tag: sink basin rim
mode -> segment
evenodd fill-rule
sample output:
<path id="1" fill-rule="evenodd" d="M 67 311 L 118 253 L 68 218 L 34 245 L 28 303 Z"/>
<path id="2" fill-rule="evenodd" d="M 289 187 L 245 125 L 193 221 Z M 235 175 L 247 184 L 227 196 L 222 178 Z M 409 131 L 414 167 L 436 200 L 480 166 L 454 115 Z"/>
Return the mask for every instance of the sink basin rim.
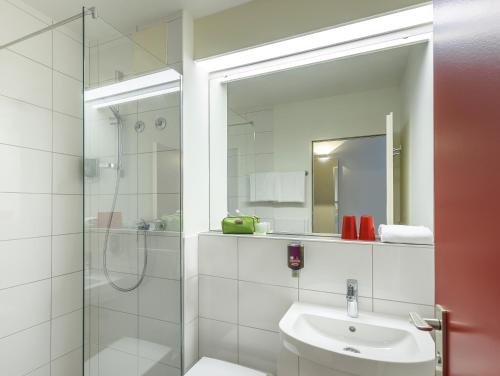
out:
<path id="1" fill-rule="evenodd" d="M 341 357 L 356 358 L 364 361 L 389 364 L 416 364 L 430 362 L 434 362 L 434 342 L 429 334 L 425 332 L 421 332 L 408 322 L 398 316 L 386 315 L 369 312 L 360 312 L 359 318 L 352 318 L 347 316 L 345 309 L 330 307 L 307 303 L 296 302 L 289 309 L 280 321 L 279 326 L 282 337 L 287 341 L 295 345 L 305 345 L 325 352 L 329 352 L 336 356 Z M 294 323 L 299 319 L 301 315 L 307 315 L 318 316 L 344 322 L 355 326 L 360 324 L 404 331 L 416 341 L 418 352 L 409 357 L 378 358 L 369 353 L 340 352 L 339 349 L 322 347 L 312 339 L 295 332 Z"/>

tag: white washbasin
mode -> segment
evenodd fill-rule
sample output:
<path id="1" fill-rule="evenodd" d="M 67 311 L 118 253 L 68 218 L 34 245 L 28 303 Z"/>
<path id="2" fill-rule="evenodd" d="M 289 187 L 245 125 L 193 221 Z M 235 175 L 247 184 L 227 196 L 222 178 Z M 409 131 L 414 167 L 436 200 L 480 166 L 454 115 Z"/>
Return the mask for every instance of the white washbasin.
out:
<path id="1" fill-rule="evenodd" d="M 336 308 L 304 303 L 294 303 L 283 317 L 279 324 L 282 342 L 287 350 L 301 357 L 326 367 L 353 375 L 374 376 L 425 376 L 434 374 L 434 361 L 435 355 L 434 342 L 429 333 L 420 331 L 406 320 L 395 316 L 360 312 L 358 319 L 347 317 L 346 309 Z"/>

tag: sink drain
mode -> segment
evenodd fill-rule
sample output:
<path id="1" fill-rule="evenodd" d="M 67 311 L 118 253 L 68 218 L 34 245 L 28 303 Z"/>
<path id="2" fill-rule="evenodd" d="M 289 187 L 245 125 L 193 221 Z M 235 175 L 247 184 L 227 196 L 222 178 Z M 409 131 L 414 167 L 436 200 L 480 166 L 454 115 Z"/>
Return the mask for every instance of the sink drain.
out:
<path id="1" fill-rule="evenodd" d="M 346 347 L 342 349 L 345 351 L 350 352 L 358 354 L 361 352 L 355 348 L 351 347 Z"/>

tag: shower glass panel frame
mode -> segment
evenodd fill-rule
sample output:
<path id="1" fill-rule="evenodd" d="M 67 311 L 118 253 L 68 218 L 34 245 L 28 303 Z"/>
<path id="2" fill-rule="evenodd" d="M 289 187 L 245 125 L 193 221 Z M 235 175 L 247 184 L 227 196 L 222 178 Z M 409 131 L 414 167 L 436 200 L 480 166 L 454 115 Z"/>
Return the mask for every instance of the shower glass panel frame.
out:
<path id="1" fill-rule="evenodd" d="M 163 91 L 149 87 L 107 95 L 97 104 L 91 101 L 84 102 L 83 170 L 84 178 L 84 354 L 84 376 L 114 376 L 183 375 L 182 292 L 182 270 L 181 129 L 181 105 L 182 79 L 179 74 L 179 80 L 162 87 Z M 87 17 L 85 21 L 84 72 L 86 93 L 98 88 L 109 88 L 142 77 L 167 70 L 166 57 L 141 44 L 142 39 L 136 35 L 125 35 L 100 18 Z"/>

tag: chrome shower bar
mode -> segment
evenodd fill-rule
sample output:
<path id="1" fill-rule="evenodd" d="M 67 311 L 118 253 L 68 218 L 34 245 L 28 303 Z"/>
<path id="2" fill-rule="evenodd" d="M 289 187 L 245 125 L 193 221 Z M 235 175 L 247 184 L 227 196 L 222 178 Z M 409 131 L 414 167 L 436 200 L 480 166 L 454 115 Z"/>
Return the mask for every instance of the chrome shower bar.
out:
<path id="1" fill-rule="evenodd" d="M 91 15 L 94 20 L 97 16 L 96 9 L 95 7 L 91 7 L 84 10 L 84 11 L 66 19 L 59 21 L 44 28 L 24 36 L 8 43 L 0 46 L 0 50 L 4 49 L 16 44 L 24 41 L 41 34 L 54 29 L 83 17 L 87 15 Z"/>

